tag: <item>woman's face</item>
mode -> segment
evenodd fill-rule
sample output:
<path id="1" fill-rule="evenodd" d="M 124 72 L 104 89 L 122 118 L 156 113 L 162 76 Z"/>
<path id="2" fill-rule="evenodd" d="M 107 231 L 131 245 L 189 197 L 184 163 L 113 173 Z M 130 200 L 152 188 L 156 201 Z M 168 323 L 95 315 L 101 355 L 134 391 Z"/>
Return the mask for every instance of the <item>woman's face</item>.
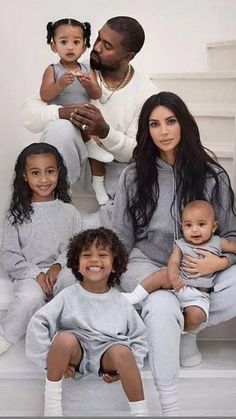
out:
<path id="1" fill-rule="evenodd" d="M 157 106 L 151 113 L 149 119 L 149 131 L 151 136 L 154 143 L 158 148 L 160 152 L 160 157 L 165 161 L 170 164 L 174 164 L 177 148 L 179 143 L 181 139 L 181 128 L 179 123 L 175 115 L 172 111 L 167 108 L 163 106 Z"/>

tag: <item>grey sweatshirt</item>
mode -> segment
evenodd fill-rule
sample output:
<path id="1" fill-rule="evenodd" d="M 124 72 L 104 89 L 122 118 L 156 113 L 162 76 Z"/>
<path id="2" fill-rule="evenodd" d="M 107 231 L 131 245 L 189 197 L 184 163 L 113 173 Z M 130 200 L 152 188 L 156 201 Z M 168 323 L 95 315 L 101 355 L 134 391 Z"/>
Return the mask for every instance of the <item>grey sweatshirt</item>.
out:
<path id="1" fill-rule="evenodd" d="M 161 267 L 166 266 L 176 239 L 181 238 L 180 225 L 180 215 L 175 201 L 174 208 L 172 208 L 173 216 L 170 209 L 175 191 L 175 174 L 172 166 L 157 157 L 158 170 L 159 190 L 160 188 L 158 203 L 150 222 L 138 235 L 137 239 L 135 239 L 132 217 L 126 211 L 128 201 L 132 198 L 132 194 L 135 187 L 136 172 L 134 162 L 125 168 L 120 178 L 115 198 L 112 213 L 112 228 L 123 241 L 129 252 L 134 247 L 140 249 L 142 253 L 154 261 Z M 224 173 L 219 173 L 221 201 L 224 207 L 219 208 L 212 202 L 216 212 L 216 218 L 219 223 L 218 233 L 222 237 L 229 238 L 236 241 L 236 217 L 231 213 L 225 211 L 229 201 L 229 194 L 226 186 L 228 182 Z M 211 200 L 214 183 L 214 179 L 210 178 L 207 181 L 207 193 L 206 199 Z M 235 263 L 236 259 L 235 255 L 226 255 L 231 263 Z"/>
<path id="2" fill-rule="evenodd" d="M 84 355 L 89 361 L 88 372 L 97 373 L 96 365 L 100 365 L 101 357 L 108 347 L 115 343 L 120 343 L 131 348 L 133 352 L 139 367 L 143 365 L 143 360 L 148 351 L 146 329 L 140 317 L 134 308 L 120 292 L 116 289 L 112 288 L 106 293 L 102 294 L 93 293 L 86 291 L 78 282 L 62 291 L 33 316 L 28 326 L 26 340 L 26 351 L 28 358 L 42 368 L 46 368 L 46 360 L 48 351 L 52 338 L 58 330 L 70 331 L 76 335 L 80 342 L 84 351 Z"/>
<path id="3" fill-rule="evenodd" d="M 4 223 L 0 255 L 0 261 L 3 268 L 12 279 L 36 278 L 39 273 L 44 269 L 50 268 L 53 263 L 60 263 L 62 267 L 66 266 L 66 252 L 69 239 L 77 232 L 81 231 L 82 227 L 81 217 L 77 209 L 73 205 L 65 203 L 59 200 L 55 200 L 47 202 L 33 203 L 34 212 L 31 216 L 31 222 L 24 222 L 20 225 L 12 225 L 7 218 Z"/>

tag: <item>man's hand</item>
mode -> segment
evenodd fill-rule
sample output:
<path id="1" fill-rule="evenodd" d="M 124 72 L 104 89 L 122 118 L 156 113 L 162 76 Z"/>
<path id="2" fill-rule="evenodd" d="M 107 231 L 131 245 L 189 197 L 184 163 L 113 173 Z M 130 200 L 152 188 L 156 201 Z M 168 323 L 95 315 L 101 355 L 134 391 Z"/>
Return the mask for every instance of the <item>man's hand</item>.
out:
<path id="1" fill-rule="evenodd" d="M 102 139 L 108 135 L 109 131 L 109 126 L 104 119 L 100 111 L 97 107 L 92 104 L 81 104 L 74 108 L 75 109 L 71 113 L 70 119 L 72 123 L 81 129 L 84 125 L 86 128 L 85 132 L 89 135 L 93 135 L 97 136 Z"/>

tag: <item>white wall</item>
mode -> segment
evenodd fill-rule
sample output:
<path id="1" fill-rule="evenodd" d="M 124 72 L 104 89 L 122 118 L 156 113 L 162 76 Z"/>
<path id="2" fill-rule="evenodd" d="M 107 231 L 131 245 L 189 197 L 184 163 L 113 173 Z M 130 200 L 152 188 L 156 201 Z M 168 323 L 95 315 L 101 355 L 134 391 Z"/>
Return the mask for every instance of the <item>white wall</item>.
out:
<path id="1" fill-rule="evenodd" d="M 30 133 L 22 127 L 18 116 L 20 105 L 24 99 L 38 91 L 44 68 L 56 59 L 51 52 L 46 43 L 46 32 L 45 28 L 48 21 L 53 21 L 63 17 L 72 17 L 79 20 L 87 20 L 92 24 L 93 42 L 98 30 L 109 17 L 120 15 L 129 15 L 138 19 L 145 29 L 146 35 L 146 43 L 143 49 L 135 59 L 134 64 L 139 67 L 142 71 L 150 73 L 159 72 L 173 72 L 206 71 L 206 42 L 236 39 L 236 27 L 235 23 L 236 9 L 236 0 L 97 0 L 85 0 L 84 2 L 77 0 L 0 0 L 0 19 L 1 35 L 0 46 L 1 60 L 0 75 L 2 96 L 0 117 L 1 135 L 0 174 L 0 222 L 9 203 L 10 188 L 15 160 L 22 148 L 31 142 L 38 140 L 38 136 Z"/>

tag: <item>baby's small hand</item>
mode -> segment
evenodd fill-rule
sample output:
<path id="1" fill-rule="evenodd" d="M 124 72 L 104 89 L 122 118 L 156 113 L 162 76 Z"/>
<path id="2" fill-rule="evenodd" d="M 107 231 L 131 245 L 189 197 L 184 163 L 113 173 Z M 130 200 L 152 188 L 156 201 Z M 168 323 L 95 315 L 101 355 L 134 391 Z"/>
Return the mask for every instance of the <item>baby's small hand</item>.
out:
<path id="1" fill-rule="evenodd" d="M 171 277 L 170 282 L 172 286 L 175 291 L 180 291 L 180 289 L 181 289 L 186 285 L 183 279 L 179 276 L 178 277 L 172 278 Z"/>
<path id="2" fill-rule="evenodd" d="M 73 83 L 74 79 L 74 75 L 73 75 L 72 71 L 68 71 L 70 72 L 66 72 L 59 78 L 58 82 L 63 89 Z"/>
<path id="3" fill-rule="evenodd" d="M 72 71 L 72 73 L 75 77 L 79 77 L 83 75 L 83 73 L 79 70 L 76 70 Z"/>

